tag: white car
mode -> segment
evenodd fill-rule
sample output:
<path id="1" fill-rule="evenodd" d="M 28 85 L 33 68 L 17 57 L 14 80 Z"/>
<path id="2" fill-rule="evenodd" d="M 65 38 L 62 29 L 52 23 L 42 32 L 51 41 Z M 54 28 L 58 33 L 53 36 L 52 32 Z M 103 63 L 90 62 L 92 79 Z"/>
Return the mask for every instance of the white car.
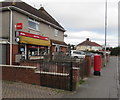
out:
<path id="1" fill-rule="evenodd" d="M 85 58 L 85 52 L 76 50 L 71 50 L 71 57 L 74 58 L 81 58 L 79 59 L 84 58 Z"/>

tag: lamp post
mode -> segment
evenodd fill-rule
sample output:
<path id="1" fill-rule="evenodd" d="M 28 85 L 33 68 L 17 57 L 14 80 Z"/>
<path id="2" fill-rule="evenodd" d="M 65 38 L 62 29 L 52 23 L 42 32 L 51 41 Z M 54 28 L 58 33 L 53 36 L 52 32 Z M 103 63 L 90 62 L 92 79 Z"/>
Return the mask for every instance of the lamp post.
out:
<path id="1" fill-rule="evenodd" d="M 104 50 L 105 56 L 105 67 L 106 65 L 106 47 L 107 43 L 106 39 L 107 35 L 107 0 L 106 0 L 105 7 L 105 52 Z"/>

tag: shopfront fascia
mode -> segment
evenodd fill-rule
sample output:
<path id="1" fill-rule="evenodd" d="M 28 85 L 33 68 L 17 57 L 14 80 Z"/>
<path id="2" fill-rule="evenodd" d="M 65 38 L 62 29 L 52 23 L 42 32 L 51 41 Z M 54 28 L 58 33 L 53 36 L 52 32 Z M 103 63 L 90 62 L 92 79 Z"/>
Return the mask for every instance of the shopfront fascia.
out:
<path id="1" fill-rule="evenodd" d="M 31 60 L 44 59 L 44 55 L 49 54 L 50 50 L 50 45 L 51 47 L 49 39 L 50 38 L 38 35 L 25 32 L 19 31 L 17 31 L 16 34 L 16 41 L 18 42 L 19 52 L 20 56 L 21 54 L 21 59 L 29 60 L 27 59 Z"/>

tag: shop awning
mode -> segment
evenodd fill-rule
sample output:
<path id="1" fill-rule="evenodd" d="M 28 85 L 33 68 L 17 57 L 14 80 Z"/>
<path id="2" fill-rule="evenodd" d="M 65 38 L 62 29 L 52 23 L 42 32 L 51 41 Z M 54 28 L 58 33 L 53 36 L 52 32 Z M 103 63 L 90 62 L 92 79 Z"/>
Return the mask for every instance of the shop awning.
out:
<path id="1" fill-rule="evenodd" d="M 49 41 L 47 40 L 43 40 L 29 37 L 24 36 L 20 36 L 20 43 L 30 44 L 37 45 L 47 46 L 51 46 Z"/>
<path id="2" fill-rule="evenodd" d="M 47 46 L 51 46 L 51 44 L 48 37 L 45 37 L 43 36 L 30 33 L 20 31 L 16 31 L 16 37 L 19 37 L 20 39 L 19 43 L 20 41 L 20 43 L 31 44 L 36 45 Z"/>

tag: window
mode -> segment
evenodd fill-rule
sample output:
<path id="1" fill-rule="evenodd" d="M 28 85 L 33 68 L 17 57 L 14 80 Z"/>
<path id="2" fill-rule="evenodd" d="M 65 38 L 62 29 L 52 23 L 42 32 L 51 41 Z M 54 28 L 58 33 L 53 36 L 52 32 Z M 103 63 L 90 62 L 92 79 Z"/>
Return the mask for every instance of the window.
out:
<path id="1" fill-rule="evenodd" d="M 54 33 L 55 31 L 55 36 L 58 36 L 58 30 L 56 28 L 55 30 Z"/>
<path id="2" fill-rule="evenodd" d="M 81 52 L 76 51 L 72 52 L 76 54 L 81 54 Z"/>
<path id="3" fill-rule="evenodd" d="M 60 46 L 58 45 L 55 46 L 55 51 L 58 52 L 60 51 Z"/>
<path id="4" fill-rule="evenodd" d="M 28 28 L 39 31 L 39 22 L 38 22 L 34 20 L 29 18 L 28 21 Z"/>

